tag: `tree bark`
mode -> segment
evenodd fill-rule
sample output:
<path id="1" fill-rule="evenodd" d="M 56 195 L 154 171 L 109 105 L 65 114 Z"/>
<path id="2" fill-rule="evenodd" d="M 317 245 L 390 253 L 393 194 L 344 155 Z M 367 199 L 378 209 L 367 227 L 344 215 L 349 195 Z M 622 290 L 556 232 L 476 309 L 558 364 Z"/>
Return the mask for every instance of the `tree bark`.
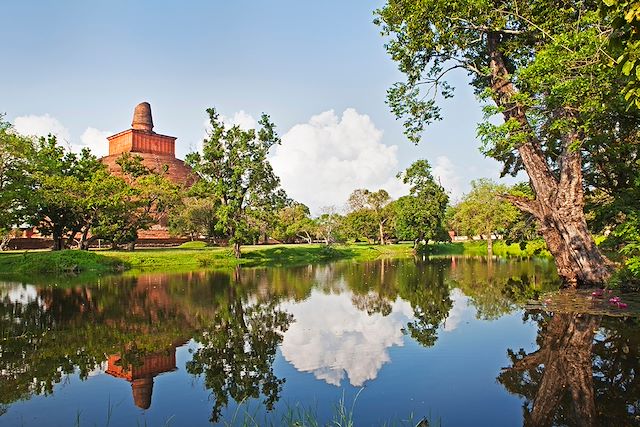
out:
<path id="1" fill-rule="evenodd" d="M 57 251 L 61 250 L 65 248 L 64 240 L 63 236 L 56 232 L 54 232 L 53 237 L 53 244 L 52 249 L 53 251 Z"/>
<path id="2" fill-rule="evenodd" d="M 382 221 L 380 222 L 379 223 L 379 239 L 380 245 L 384 245 L 385 244 L 384 235 L 384 222 Z"/>
<path id="3" fill-rule="evenodd" d="M 239 242 L 234 242 L 233 245 L 233 249 L 234 255 L 236 259 L 240 259 L 241 257 L 241 246 Z"/>
<path id="4" fill-rule="evenodd" d="M 88 238 L 89 229 L 88 225 L 83 231 L 79 242 L 79 249 L 82 250 L 88 251 L 89 249 L 89 245 L 90 241 Z"/>
<path id="5" fill-rule="evenodd" d="M 487 253 L 489 257 L 492 257 L 493 255 L 493 243 L 492 234 L 490 231 L 487 235 L 486 239 L 487 243 Z"/>
<path id="6" fill-rule="evenodd" d="M 12 238 L 11 233 L 5 233 L 7 234 L 3 234 L 0 240 L 0 251 L 5 251 L 7 248 L 8 244 Z"/>
<path id="7" fill-rule="evenodd" d="M 510 79 L 509 73 L 499 47 L 501 36 L 497 33 L 490 32 L 486 35 L 490 58 L 491 82 L 494 102 L 504 109 L 503 113 L 505 120 L 517 120 L 523 131 L 530 135 L 527 141 L 518 146 L 517 150 L 534 189 L 536 198 L 531 200 L 508 198 L 519 208 L 532 214 L 540 224 L 540 231 L 547 244 L 549 250 L 554 257 L 559 275 L 567 287 L 596 286 L 606 282 L 611 273 L 611 263 L 601 254 L 587 228 L 584 210 L 584 201 L 581 156 L 579 149 L 574 148 L 580 141 L 580 136 L 577 131 L 568 132 L 563 141 L 563 150 L 560 157 L 560 168 L 558 178 L 550 169 L 540 145 L 527 119 L 525 108 L 512 99 L 518 93 Z"/>

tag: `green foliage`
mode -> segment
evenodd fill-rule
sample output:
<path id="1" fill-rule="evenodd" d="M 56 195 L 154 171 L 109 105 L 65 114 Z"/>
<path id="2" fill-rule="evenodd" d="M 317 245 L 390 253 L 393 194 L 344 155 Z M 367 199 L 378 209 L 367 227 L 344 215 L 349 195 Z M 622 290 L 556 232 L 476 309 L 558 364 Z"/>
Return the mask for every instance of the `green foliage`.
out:
<path id="1" fill-rule="evenodd" d="M 611 63 L 628 82 L 624 91 L 626 100 L 633 106 L 640 109 L 640 2 L 633 0 L 603 0 L 602 8 L 604 18 L 610 20 L 613 29 L 611 33 L 608 47 L 613 57 Z"/>
<path id="2" fill-rule="evenodd" d="M 432 239 L 437 235 L 442 228 L 448 197 L 440 184 L 436 183 L 431 173 L 431 168 L 427 160 L 419 160 L 413 163 L 401 176 L 404 183 L 410 185 L 410 194 L 400 198 L 393 203 L 394 215 L 394 228 L 396 237 L 402 240 L 411 240 L 415 242 Z"/>
<path id="3" fill-rule="evenodd" d="M 181 236 L 189 236 L 192 238 L 198 238 L 202 236 L 209 240 L 220 237 L 221 233 L 216 231 L 216 223 L 217 225 L 216 213 L 219 203 L 214 199 L 207 197 L 200 198 L 196 197 L 188 197 L 183 200 L 179 209 L 171 209 L 169 219 L 169 228 L 172 233 Z"/>
<path id="4" fill-rule="evenodd" d="M 286 196 L 279 186 L 279 178 L 275 176 L 267 157 L 270 148 L 281 141 L 275 131 L 275 126 L 264 113 L 259 122 L 260 129 L 243 130 L 238 125 L 227 129 L 215 109 L 208 109 L 211 129 L 204 143 L 202 154 L 197 152 L 188 154 L 187 161 L 199 179 L 192 191 L 196 194 L 220 201 L 216 211 L 216 230 L 227 236 L 236 247 L 236 255 L 240 256 L 239 245 L 253 240 L 256 220 L 268 216 L 285 205 Z"/>
<path id="5" fill-rule="evenodd" d="M 343 224 L 344 234 L 346 238 L 355 241 L 366 241 L 370 243 L 376 240 L 379 233 L 378 226 L 377 217 L 374 211 L 367 209 L 361 209 L 350 212 L 343 218 Z"/>
<path id="6" fill-rule="evenodd" d="M 366 189 L 357 189 L 353 191 L 348 200 L 348 204 L 350 211 L 345 220 L 345 232 L 348 238 L 356 240 L 365 239 L 369 241 L 377 239 L 383 245 L 387 234 L 386 228 L 388 223 L 392 222 L 394 210 L 390 205 L 391 199 L 387 191 L 383 189 L 373 192 Z"/>
<path id="7" fill-rule="evenodd" d="M 12 229 L 19 226 L 26 220 L 28 213 L 26 201 L 31 194 L 32 184 L 30 174 L 30 159 L 33 155 L 34 146 L 31 140 L 16 133 L 8 122 L 4 122 L 0 114 L 0 238 L 2 238 L 0 249 L 4 249 L 3 243 L 10 235 Z"/>
<path id="8" fill-rule="evenodd" d="M 316 236 L 324 241 L 326 245 L 327 245 L 345 240 L 344 231 L 344 219 L 341 215 L 337 213 L 333 207 L 327 207 L 322 210 L 324 211 L 319 217 L 315 219 L 316 231 Z"/>
<path id="9" fill-rule="evenodd" d="M 86 223 L 87 208 L 95 202 L 94 198 L 96 194 L 92 185 L 92 180 L 104 178 L 105 174 L 100 175 L 98 171 L 104 171 L 105 166 L 85 148 L 79 155 L 66 151 L 58 145 L 55 137 L 51 135 L 47 138 L 40 138 L 36 144 L 36 150 L 31 160 L 33 171 L 34 190 L 29 199 L 32 213 L 31 223 L 37 226 L 41 233 L 52 236 L 54 241 L 54 249 L 62 249 L 72 242 L 76 234 L 81 232 Z"/>
<path id="10" fill-rule="evenodd" d="M 275 301 L 268 304 L 257 304 L 246 306 L 237 298 L 215 316 L 211 327 L 204 330 L 196 338 L 201 344 L 186 365 L 187 372 L 197 376 L 203 376 L 205 386 L 211 390 L 214 400 L 210 421 L 214 423 L 219 421 L 222 409 L 228 404 L 229 397 L 238 402 L 263 396 L 266 409 L 270 411 L 278 400 L 285 380 L 277 377 L 273 370 L 273 363 L 278 345 L 292 320 L 292 316 L 277 308 Z"/>
<path id="11" fill-rule="evenodd" d="M 298 240 L 305 240 L 308 244 L 312 242 L 313 237 L 316 233 L 316 224 L 310 217 L 310 212 L 308 207 L 301 203 L 293 202 L 288 206 L 286 206 L 279 211 L 277 215 L 277 219 L 275 228 L 273 232 L 273 237 L 285 243 L 293 243 Z"/>
<path id="12" fill-rule="evenodd" d="M 472 189 L 455 208 L 452 223 L 457 234 L 470 236 L 481 235 L 486 239 L 490 239 L 492 234 L 503 234 L 507 229 L 519 216 L 519 211 L 511 204 L 499 197 L 509 191 L 506 186 L 497 184 L 486 178 L 471 182 Z"/>

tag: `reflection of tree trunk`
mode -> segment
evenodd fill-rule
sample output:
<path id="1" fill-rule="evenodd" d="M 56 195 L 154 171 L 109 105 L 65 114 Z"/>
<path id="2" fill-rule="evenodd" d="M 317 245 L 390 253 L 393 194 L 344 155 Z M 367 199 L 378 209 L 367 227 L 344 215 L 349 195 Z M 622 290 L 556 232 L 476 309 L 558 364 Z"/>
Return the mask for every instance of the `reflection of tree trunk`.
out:
<path id="1" fill-rule="evenodd" d="M 544 364 L 543 375 L 533 401 L 532 411 L 525 418 L 525 426 L 551 426 L 562 399 L 566 392 L 570 392 L 573 412 L 567 415 L 576 425 L 587 426 L 596 426 L 596 416 L 592 366 L 592 344 L 595 330 L 598 326 L 598 319 L 589 315 L 561 314 L 556 313 L 551 320 L 543 333 L 541 348 L 535 352 L 514 363 L 513 370 L 530 370 Z"/>

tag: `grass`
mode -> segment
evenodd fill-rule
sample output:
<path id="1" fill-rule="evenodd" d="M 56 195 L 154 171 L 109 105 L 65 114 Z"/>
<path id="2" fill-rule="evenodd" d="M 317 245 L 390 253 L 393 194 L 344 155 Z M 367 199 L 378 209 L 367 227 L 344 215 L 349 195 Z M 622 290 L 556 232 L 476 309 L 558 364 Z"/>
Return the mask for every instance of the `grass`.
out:
<path id="1" fill-rule="evenodd" d="M 57 274 L 74 273 L 89 271 L 100 273 L 112 272 L 125 269 L 127 266 L 121 261 L 117 259 L 105 257 L 95 252 L 79 251 L 44 251 L 30 252 L 26 251 L 0 254 L 0 272 L 20 274 L 34 274 L 53 273 Z"/>
<path id="2" fill-rule="evenodd" d="M 236 259 L 228 247 L 209 247 L 203 242 L 188 242 L 176 248 L 140 249 L 133 251 L 114 251 L 108 250 L 84 251 L 70 250 L 54 252 L 50 251 L 31 251 L 0 253 L 0 273 L 9 273 L 21 275 L 79 273 L 90 273 L 100 274 L 134 269 L 162 271 L 191 270 L 201 268 L 229 268 L 241 265 L 249 267 L 266 266 L 289 266 L 315 264 L 344 259 L 359 261 L 371 260 L 383 257 L 402 257 L 411 256 L 413 252 L 411 244 L 378 245 L 360 244 L 338 245 L 327 246 L 318 244 L 242 246 L 242 259 Z M 435 255 L 487 255 L 486 241 L 475 241 L 461 243 L 434 244 L 427 247 L 428 253 Z M 517 244 L 508 245 L 498 240 L 494 245 L 494 255 L 501 256 L 529 257 L 534 256 L 550 256 L 543 241 L 528 242 L 524 249 Z"/>
<path id="3" fill-rule="evenodd" d="M 190 270 L 200 268 L 227 268 L 239 265 L 248 266 L 283 266 L 304 265 L 327 262 L 340 259 L 369 260 L 384 256 L 394 257 L 411 255 L 412 250 L 410 245 L 336 245 L 328 247 L 324 245 L 285 245 L 263 246 L 242 246 L 243 256 L 240 260 L 234 258 L 230 248 L 208 247 L 201 242 L 189 242 L 179 247 L 167 249 L 141 249 L 133 251 L 112 251 L 108 250 L 86 251 L 69 250 L 56 252 L 49 251 L 0 253 L 0 273 L 9 273 L 23 275 L 29 275 L 51 273 L 57 274 L 86 272 L 103 273 L 122 271 L 130 269 L 147 270 Z"/>
<path id="4" fill-rule="evenodd" d="M 523 249 L 518 243 L 507 244 L 503 241 L 494 241 L 493 248 L 493 254 L 497 256 L 508 257 L 520 257 L 527 258 L 536 256 L 547 257 L 551 257 L 543 240 L 528 241 Z M 487 245 L 486 241 L 471 241 L 469 242 L 441 243 L 429 245 L 427 249 L 428 253 L 434 255 L 456 255 L 487 256 Z"/>

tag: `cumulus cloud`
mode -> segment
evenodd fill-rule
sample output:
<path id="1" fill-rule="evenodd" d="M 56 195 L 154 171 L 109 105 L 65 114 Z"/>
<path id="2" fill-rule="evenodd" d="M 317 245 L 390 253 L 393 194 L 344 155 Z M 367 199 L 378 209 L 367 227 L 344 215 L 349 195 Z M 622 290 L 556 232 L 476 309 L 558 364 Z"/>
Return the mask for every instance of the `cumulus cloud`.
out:
<path id="1" fill-rule="evenodd" d="M 451 200 L 454 201 L 460 199 L 463 193 L 461 180 L 455 171 L 454 165 L 447 156 L 438 156 L 433 167 L 433 174 L 436 179 L 440 181 L 441 184 L 445 189 L 449 195 Z"/>
<path id="2" fill-rule="evenodd" d="M 70 140 L 70 131 L 59 121 L 48 114 L 45 114 L 41 116 L 31 115 L 16 117 L 13 124 L 18 133 L 28 136 L 45 137 L 49 134 L 55 135 L 61 143 L 68 143 Z"/>
<path id="3" fill-rule="evenodd" d="M 253 129 L 257 128 L 258 124 L 257 120 L 254 117 L 242 110 L 240 110 L 231 117 L 222 116 L 222 119 L 226 127 L 231 127 L 235 125 L 239 126 L 243 130 Z"/>
<path id="4" fill-rule="evenodd" d="M 89 148 L 93 154 L 99 157 L 107 156 L 108 152 L 108 142 L 107 137 L 114 134 L 112 131 L 102 131 L 92 127 L 88 127 L 81 136 L 81 144 L 76 144 L 72 145 L 72 150 L 78 152 L 84 148 Z"/>
<path id="5" fill-rule="evenodd" d="M 282 144 L 276 147 L 271 159 L 274 170 L 281 179 L 282 185 L 291 198 L 307 204 L 316 214 L 321 206 L 344 204 L 352 191 L 358 188 L 374 189 L 385 188 L 394 198 L 406 192 L 405 186 L 394 177 L 398 171 L 397 146 L 389 146 L 382 143 L 383 132 L 377 128 L 369 116 L 358 113 L 355 109 L 349 108 L 339 118 L 332 109 L 312 117 L 307 123 L 297 124 L 282 136 Z"/>
<path id="6" fill-rule="evenodd" d="M 468 303 L 468 299 L 461 290 L 456 288 L 451 291 L 450 296 L 453 302 L 452 307 L 442 327 L 444 331 L 449 332 L 456 330 L 462 321 L 466 321 L 469 316 Z"/>
<path id="7" fill-rule="evenodd" d="M 346 377 L 353 386 L 361 386 L 368 380 L 375 379 L 383 364 L 391 361 L 387 349 L 392 346 L 403 346 L 402 328 L 413 318 L 413 312 L 409 303 L 400 299 L 393 302 L 391 313 L 385 317 L 378 313 L 371 315 L 354 307 L 351 301 L 351 293 L 347 292 L 327 295 L 315 290 L 308 299 L 298 304 L 284 305 L 283 308 L 294 315 L 295 321 L 284 335 L 281 350 L 285 359 L 300 371 L 313 373 L 316 378 L 336 386 Z"/>

